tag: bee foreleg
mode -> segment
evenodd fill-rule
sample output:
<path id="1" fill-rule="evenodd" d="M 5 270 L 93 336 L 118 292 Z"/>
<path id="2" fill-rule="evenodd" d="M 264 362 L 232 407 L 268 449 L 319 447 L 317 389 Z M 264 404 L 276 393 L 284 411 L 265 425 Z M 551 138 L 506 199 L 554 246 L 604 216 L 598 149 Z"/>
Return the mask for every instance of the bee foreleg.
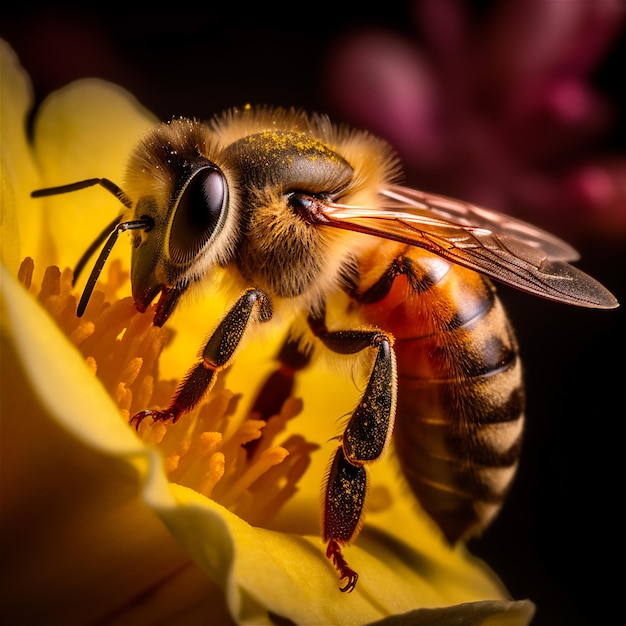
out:
<path id="1" fill-rule="evenodd" d="M 327 555 L 333 562 L 341 578 L 349 580 L 341 591 L 350 591 L 355 587 L 358 576 L 347 564 L 339 546 L 348 544 L 355 539 L 360 530 L 367 487 L 367 476 L 366 465 L 380 459 L 389 444 L 395 415 L 397 388 L 396 361 L 391 337 L 377 330 L 328 331 L 321 319 L 311 319 L 310 324 L 314 333 L 328 347 L 337 353 L 351 354 L 367 348 L 376 349 L 376 355 L 366 388 L 341 437 L 341 445 L 336 452 L 326 478 L 322 527 L 323 540 L 328 541 Z"/>
<path id="2" fill-rule="evenodd" d="M 181 414 L 192 409 L 215 384 L 217 373 L 229 366 L 247 327 L 253 321 L 265 322 L 272 317 L 271 305 L 268 297 L 260 290 L 250 289 L 243 294 L 222 320 L 212 334 L 202 350 L 202 360 L 191 368 L 177 389 L 167 410 L 145 410 L 134 415 L 129 423 L 137 429 L 144 419 L 150 417 L 154 420 L 171 420 L 175 423 Z M 256 308 L 257 314 L 253 315 Z"/>

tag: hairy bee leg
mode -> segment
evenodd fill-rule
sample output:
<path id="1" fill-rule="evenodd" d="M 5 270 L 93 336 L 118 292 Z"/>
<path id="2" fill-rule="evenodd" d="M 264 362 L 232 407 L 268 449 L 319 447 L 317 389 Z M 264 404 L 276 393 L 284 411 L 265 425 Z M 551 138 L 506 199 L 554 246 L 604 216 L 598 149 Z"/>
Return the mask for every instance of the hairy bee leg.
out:
<path id="1" fill-rule="evenodd" d="M 302 349 L 299 342 L 288 337 L 282 345 L 276 358 L 279 364 L 276 370 L 269 375 L 261 387 L 251 408 L 251 413 L 260 419 L 267 421 L 280 412 L 284 403 L 292 394 L 297 373 L 309 365 L 310 361 L 310 352 Z M 244 445 L 249 457 L 253 455 L 261 442 L 262 438 L 255 439 Z"/>
<path id="2" fill-rule="evenodd" d="M 215 384 L 217 373 L 229 366 L 247 327 L 253 321 L 267 322 L 272 316 L 270 301 L 264 293 L 258 290 L 250 289 L 243 294 L 222 320 L 203 348 L 201 361 L 191 368 L 177 389 L 168 408 L 164 410 L 145 410 L 134 415 L 129 423 L 137 429 L 145 418 L 162 421 L 167 420 L 177 421 L 181 414 L 192 409 Z M 256 308 L 259 314 L 252 315 Z"/>
<path id="3" fill-rule="evenodd" d="M 342 443 L 335 454 L 325 483 L 322 528 L 323 539 L 328 542 L 327 553 L 341 577 L 349 580 L 341 591 L 353 591 L 358 575 L 348 565 L 341 551 L 341 545 L 346 545 L 355 539 L 360 530 L 367 486 L 366 465 L 380 458 L 389 444 L 395 416 L 397 389 L 396 361 L 391 338 L 381 331 L 328 331 L 323 321 L 312 317 L 309 322 L 314 333 L 329 349 L 342 354 L 353 354 L 367 348 L 376 349 L 376 355 L 366 388 L 341 437 Z"/>
<path id="4" fill-rule="evenodd" d="M 339 575 L 340 580 L 347 579 L 346 584 L 339 590 L 349 592 L 355 588 L 358 578 L 358 573 L 348 566 L 347 562 L 342 553 L 341 546 L 350 542 L 358 533 L 367 490 L 367 473 L 364 465 L 355 465 L 347 461 L 341 445 L 336 451 L 328 472 L 324 498 L 323 525 L 323 539 L 328 542 L 327 546 L 326 555 L 332 562 Z"/>

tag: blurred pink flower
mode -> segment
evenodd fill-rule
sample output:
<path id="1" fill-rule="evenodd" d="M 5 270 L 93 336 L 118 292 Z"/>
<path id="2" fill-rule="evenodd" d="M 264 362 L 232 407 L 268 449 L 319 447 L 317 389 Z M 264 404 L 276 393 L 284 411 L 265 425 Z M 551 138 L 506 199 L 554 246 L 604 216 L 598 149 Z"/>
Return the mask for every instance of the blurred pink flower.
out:
<path id="1" fill-rule="evenodd" d="M 333 51 L 327 74 L 331 107 L 349 122 L 364 126 L 390 141 L 404 161 L 409 182 L 424 189 L 458 197 L 534 221 L 546 227 L 559 225 L 557 232 L 570 235 L 594 233 L 626 236 L 626 154 L 607 150 L 617 112 L 592 83 L 592 74 L 624 29 L 625 5 L 621 0 L 584 0 L 553 2 L 542 0 L 506 0 L 496 4 L 479 21 L 471 14 L 468 0 L 415 0 L 414 9 L 416 36 L 412 41 L 388 30 L 374 29 L 346 35 Z"/>

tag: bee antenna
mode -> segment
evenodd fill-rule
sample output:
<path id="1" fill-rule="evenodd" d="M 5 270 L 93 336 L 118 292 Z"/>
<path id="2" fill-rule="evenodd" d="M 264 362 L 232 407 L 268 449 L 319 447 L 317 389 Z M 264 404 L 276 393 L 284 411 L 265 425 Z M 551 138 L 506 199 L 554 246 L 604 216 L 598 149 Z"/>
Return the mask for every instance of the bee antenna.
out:
<path id="1" fill-rule="evenodd" d="M 31 192 L 31 197 L 36 198 L 62 194 L 76 191 L 97 185 L 99 185 L 116 197 L 127 208 L 132 208 L 132 202 L 120 187 L 107 178 L 91 178 L 63 185 L 53 187 L 38 189 Z M 117 216 L 112 222 L 108 224 L 82 255 L 74 269 L 73 283 L 75 283 L 78 277 L 89 259 L 102 244 L 110 235 L 112 230 L 117 228 L 121 217 Z"/>
<path id="2" fill-rule="evenodd" d="M 107 259 L 120 234 L 128 230 L 143 229 L 150 231 L 154 225 L 154 221 L 148 216 L 141 217 L 141 219 L 118 223 L 119 217 L 98 237 L 83 256 L 76 267 L 79 272 L 84 266 L 87 260 L 108 234 L 108 238 L 97 259 L 94 265 L 80 299 L 77 310 L 77 316 L 82 317 L 98 279 L 100 274 Z"/>
<path id="3" fill-rule="evenodd" d="M 31 197 L 40 197 L 63 194 L 79 190 L 97 185 L 101 186 L 119 199 L 125 207 L 132 208 L 132 202 L 120 187 L 107 178 L 91 178 L 64 185 L 35 190 L 31 192 Z"/>
<path id="4" fill-rule="evenodd" d="M 74 269 L 73 280 L 74 284 L 90 258 L 102 244 L 107 240 L 93 268 L 81 297 L 77 311 L 78 317 L 82 317 L 102 269 L 120 233 L 128 230 L 144 228 L 149 231 L 154 225 L 153 219 L 145 216 L 138 220 L 129 221 L 120 223 L 121 216 L 117 216 L 94 240 L 80 258 Z M 63 185 L 35 190 L 31 192 L 31 197 L 35 198 L 69 193 L 97 185 L 99 185 L 116 197 L 126 208 L 132 208 L 132 202 L 120 187 L 109 179 L 105 178 L 91 178 Z"/>
<path id="5" fill-rule="evenodd" d="M 107 238 L 111 236 L 112 231 L 116 230 L 121 218 L 122 217 L 118 216 L 110 223 L 109 223 L 84 252 L 75 266 L 73 274 L 73 284 L 75 284 L 79 276 L 82 272 L 87 262 L 96 251 L 104 242 Z"/>

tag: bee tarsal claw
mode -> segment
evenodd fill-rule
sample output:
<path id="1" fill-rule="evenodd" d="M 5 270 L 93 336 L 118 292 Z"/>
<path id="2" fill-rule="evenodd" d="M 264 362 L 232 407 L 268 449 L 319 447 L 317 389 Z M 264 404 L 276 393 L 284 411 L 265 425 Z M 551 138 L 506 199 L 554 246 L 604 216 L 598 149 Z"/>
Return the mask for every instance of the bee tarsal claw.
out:
<path id="1" fill-rule="evenodd" d="M 347 577 L 347 583 L 342 587 L 340 587 L 340 591 L 349 593 L 353 591 L 356 586 L 358 579 L 358 574 L 349 568 L 347 568 L 348 572 L 342 579 Z"/>
<path id="2" fill-rule="evenodd" d="M 327 546 L 326 555 L 332 562 L 342 581 L 346 578 L 347 582 L 339 588 L 341 592 L 352 592 L 356 586 L 359 577 L 357 572 L 349 567 L 343 555 L 340 547 L 337 541 L 331 540 Z"/>
<path id="3" fill-rule="evenodd" d="M 153 422 L 171 420 L 175 421 L 175 416 L 172 412 L 167 410 L 163 411 L 155 410 L 144 410 L 137 413 L 129 420 L 129 425 L 134 428 L 138 431 L 141 424 L 146 418 L 151 418 Z"/>

